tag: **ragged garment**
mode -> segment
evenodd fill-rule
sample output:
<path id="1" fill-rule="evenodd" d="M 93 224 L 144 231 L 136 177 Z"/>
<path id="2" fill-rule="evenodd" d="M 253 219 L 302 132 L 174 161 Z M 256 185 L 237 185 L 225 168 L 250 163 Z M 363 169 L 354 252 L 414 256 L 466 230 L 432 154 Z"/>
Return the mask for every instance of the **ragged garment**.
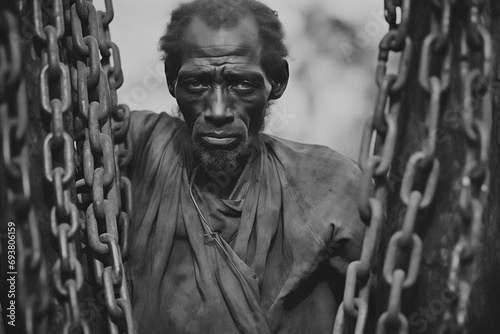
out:
<path id="1" fill-rule="evenodd" d="M 139 334 L 194 333 L 213 334 L 331 333 L 339 302 L 342 298 L 346 268 L 349 262 L 359 259 L 364 230 L 356 209 L 356 198 L 359 186 L 360 172 L 355 162 L 326 147 L 301 144 L 260 133 L 251 146 L 251 154 L 231 198 L 223 200 L 216 196 L 217 183 L 225 180 L 216 178 L 212 189 L 198 187 L 194 181 L 196 167 L 189 133 L 184 122 L 165 113 L 158 114 L 144 111 L 132 112 L 129 134 L 135 156 L 130 166 L 129 175 L 132 181 L 134 213 L 132 218 L 130 255 L 126 262 L 130 284 L 134 318 Z"/>

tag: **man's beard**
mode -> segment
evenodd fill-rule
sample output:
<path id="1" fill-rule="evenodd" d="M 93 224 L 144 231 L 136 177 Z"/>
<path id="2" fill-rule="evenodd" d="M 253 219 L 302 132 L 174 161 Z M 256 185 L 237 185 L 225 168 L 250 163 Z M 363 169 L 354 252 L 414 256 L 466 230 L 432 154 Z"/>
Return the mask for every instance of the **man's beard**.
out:
<path id="1" fill-rule="evenodd" d="M 246 156 L 246 153 L 253 136 L 251 133 L 247 136 L 238 138 L 239 142 L 236 147 L 225 149 L 220 149 L 206 146 L 200 137 L 196 135 L 197 131 L 193 131 L 192 139 L 193 147 L 195 153 L 199 159 L 206 172 L 211 174 L 214 173 L 216 174 L 223 171 L 235 171 L 239 166 L 244 164 L 244 160 Z"/>
<path id="2" fill-rule="evenodd" d="M 256 128 L 250 128 L 248 134 L 245 136 L 241 136 L 238 145 L 230 149 L 216 149 L 212 147 L 208 147 L 197 134 L 198 132 L 195 124 L 188 127 L 191 133 L 193 148 L 196 155 L 207 173 L 219 173 L 223 171 L 235 171 L 239 166 L 243 165 L 247 156 L 247 151 L 251 143 L 265 127 L 268 114 L 273 101 L 269 101 L 266 106 L 265 111 L 265 116 L 261 123 L 257 124 Z M 179 107 L 177 113 L 179 118 L 186 121 L 182 111 Z"/>

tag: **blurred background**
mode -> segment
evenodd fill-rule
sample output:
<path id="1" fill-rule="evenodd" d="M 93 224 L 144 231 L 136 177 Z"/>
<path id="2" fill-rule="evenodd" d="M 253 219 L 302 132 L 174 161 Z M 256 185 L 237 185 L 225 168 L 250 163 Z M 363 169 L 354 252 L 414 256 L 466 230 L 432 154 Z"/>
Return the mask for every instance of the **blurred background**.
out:
<path id="1" fill-rule="evenodd" d="M 284 95 L 272 108 L 265 132 L 291 140 L 308 143 L 326 145 L 357 160 L 362 127 L 365 119 L 373 112 L 376 91 L 375 78 L 378 44 L 388 28 L 383 16 L 383 0 L 262 0 L 265 4 L 277 11 L 285 29 L 287 44 L 290 50 L 289 60 L 291 76 L 288 88 Z M 157 43 L 165 29 L 170 13 L 181 1 L 175 0 L 114 0 L 115 17 L 110 26 L 113 41 L 119 45 L 125 81 L 119 92 L 120 103 L 127 103 L 133 110 L 146 109 L 158 112 L 165 111 L 173 114 L 177 113 L 176 101 L 168 93 Z M 103 1 L 93 1 L 99 9 L 104 9 Z"/>

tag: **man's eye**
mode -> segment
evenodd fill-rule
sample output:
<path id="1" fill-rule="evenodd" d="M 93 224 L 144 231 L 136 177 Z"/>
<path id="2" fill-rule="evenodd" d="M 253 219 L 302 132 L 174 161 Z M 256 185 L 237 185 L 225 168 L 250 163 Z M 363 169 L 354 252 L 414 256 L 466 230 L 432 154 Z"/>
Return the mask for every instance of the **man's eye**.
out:
<path id="1" fill-rule="evenodd" d="M 207 85 L 204 84 L 199 82 L 191 82 L 186 85 L 187 89 L 191 91 L 202 91 L 206 89 L 207 89 Z"/>
<path id="2" fill-rule="evenodd" d="M 240 82 L 240 83 L 233 85 L 232 88 L 239 92 L 244 93 L 249 93 L 254 91 L 255 87 L 256 86 L 249 82 Z"/>

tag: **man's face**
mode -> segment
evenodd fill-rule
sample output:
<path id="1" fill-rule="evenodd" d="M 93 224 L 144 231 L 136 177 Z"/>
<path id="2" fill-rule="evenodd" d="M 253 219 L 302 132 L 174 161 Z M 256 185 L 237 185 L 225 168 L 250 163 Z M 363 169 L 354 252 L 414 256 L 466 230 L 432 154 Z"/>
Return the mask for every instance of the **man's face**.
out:
<path id="1" fill-rule="evenodd" d="M 195 17 L 185 31 L 182 64 L 175 87 L 175 95 L 181 111 L 191 132 L 195 149 L 207 169 L 216 171 L 229 163 L 235 165 L 248 146 L 251 135 L 258 133 L 262 126 L 269 96 L 272 88 L 260 64 L 262 47 L 258 37 L 258 27 L 252 17 L 242 18 L 237 26 L 231 28 L 211 29 L 199 18 Z"/>

